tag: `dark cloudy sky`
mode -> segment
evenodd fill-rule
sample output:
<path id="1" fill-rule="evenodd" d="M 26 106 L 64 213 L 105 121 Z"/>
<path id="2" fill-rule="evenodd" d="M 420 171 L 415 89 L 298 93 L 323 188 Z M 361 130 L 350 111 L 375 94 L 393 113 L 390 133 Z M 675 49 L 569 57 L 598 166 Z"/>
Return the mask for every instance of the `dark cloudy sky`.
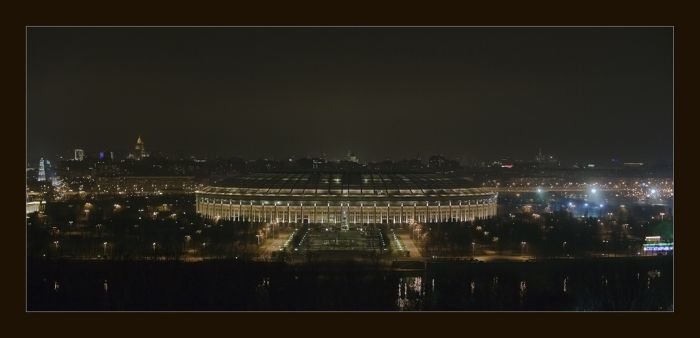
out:
<path id="1" fill-rule="evenodd" d="M 28 156 L 33 161 L 40 156 L 68 155 L 73 149 L 129 151 L 140 134 L 150 150 L 256 158 L 315 155 L 343 156 L 350 149 L 364 159 L 402 158 L 439 153 L 465 159 L 532 158 L 539 148 L 569 160 L 670 160 L 673 148 L 673 31 L 669 28 L 168 28 L 28 28 Z"/>

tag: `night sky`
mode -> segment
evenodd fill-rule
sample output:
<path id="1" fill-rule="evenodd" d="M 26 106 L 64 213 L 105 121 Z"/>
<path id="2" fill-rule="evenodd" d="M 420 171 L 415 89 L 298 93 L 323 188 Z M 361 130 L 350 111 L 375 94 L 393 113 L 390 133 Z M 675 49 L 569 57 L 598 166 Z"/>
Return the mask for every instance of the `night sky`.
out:
<path id="1" fill-rule="evenodd" d="M 72 149 L 130 151 L 140 134 L 150 151 L 250 158 L 327 155 L 331 158 L 344 156 L 350 149 L 364 161 L 440 154 L 472 161 L 506 157 L 533 159 L 539 148 L 564 160 L 609 161 L 612 157 L 624 161 L 671 160 L 673 147 L 673 28 L 200 28 L 28 28 L 28 103 L 27 120 L 29 161 L 36 162 L 40 156 L 71 156 Z"/>

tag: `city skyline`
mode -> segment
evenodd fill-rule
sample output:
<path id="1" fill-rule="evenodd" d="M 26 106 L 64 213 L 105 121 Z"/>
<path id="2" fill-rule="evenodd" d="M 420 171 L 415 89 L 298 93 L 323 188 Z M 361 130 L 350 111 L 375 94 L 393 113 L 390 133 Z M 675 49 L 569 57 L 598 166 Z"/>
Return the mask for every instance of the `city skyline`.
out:
<path id="1" fill-rule="evenodd" d="M 673 153 L 672 28 L 256 28 L 33 28 L 28 29 L 27 147 L 29 161 L 78 148 L 92 153 L 100 150 L 131 151 L 135 138 L 140 135 L 152 150 L 247 158 L 300 156 L 326 153 L 330 157 L 343 157 L 349 149 L 368 161 L 439 154 L 470 161 L 493 158 L 494 154 L 529 159 L 539 147 L 564 159 L 670 161 Z"/>
<path id="2" fill-rule="evenodd" d="M 26 311 L 459 311 L 675 311 L 674 56 L 674 27 L 30 27 L 26 27 L 26 112 L 25 237 Z"/>
<path id="3" fill-rule="evenodd" d="M 435 158 L 441 158 L 445 160 L 455 161 L 461 165 L 490 165 L 494 163 L 532 163 L 536 162 L 545 163 L 554 163 L 558 166 L 598 165 L 607 166 L 631 165 L 638 166 L 648 165 L 655 166 L 668 166 L 670 162 L 663 160 L 653 160 L 646 162 L 634 162 L 635 159 L 622 157 L 590 161 L 590 159 L 582 158 L 562 162 L 558 154 L 546 153 L 540 147 L 537 153 L 526 155 L 522 158 L 516 158 L 509 155 L 492 155 L 487 158 L 467 158 L 446 156 L 442 153 L 424 154 L 417 154 L 413 157 L 387 157 L 380 159 L 366 160 L 350 149 L 345 154 L 328 154 L 324 153 L 308 154 L 291 154 L 279 157 L 262 155 L 255 157 L 245 157 L 233 155 L 219 155 L 209 156 L 200 152 L 187 154 L 180 152 L 164 152 L 159 150 L 155 151 L 154 160 L 236 160 L 255 161 L 259 160 L 287 162 L 302 160 L 321 159 L 333 162 L 353 162 L 361 164 L 379 163 L 386 161 L 415 161 L 428 162 Z M 132 150 L 115 151 L 109 148 L 97 148 L 87 151 L 81 148 L 66 150 L 54 155 L 43 155 L 37 160 L 28 159 L 27 168 L 33 168 L 32 162 L 52 159 L 75 161 L 105 161 L 142 160 L 151 156 L 151 152 L 145 149 L 145 143 L 139 135 Z"/>

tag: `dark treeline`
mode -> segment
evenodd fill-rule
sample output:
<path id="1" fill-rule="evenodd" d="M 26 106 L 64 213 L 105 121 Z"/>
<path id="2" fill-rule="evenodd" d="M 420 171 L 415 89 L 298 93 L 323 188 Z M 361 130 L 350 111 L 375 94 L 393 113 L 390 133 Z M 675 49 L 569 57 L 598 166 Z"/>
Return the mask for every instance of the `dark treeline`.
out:
<path id="1" fill-rule="evenodd" d="M 509 216 L 500 216 L 485 220 L 479 220 L 472 222 L 449 222 L 419 226 L 415 237 L 427 256 L 457 255 L 475 255 L 484 254 L 486 250 L 500 254 L 520 254 L 543 257 L 562 256 L 585 256 L 593 253 L 633 255 L 639 252 L 646 236 L 659 235 L 673 239 L 672 220 L 660 220 L 644 221 L 621 210 L 607 219 L 574 217 L 568 211 L 557 211 L 552 213 L 537 215 L 521 214 Z"/>
<path id="2" fill-rule="evenodd" d="M 41 217 L 36 213 L 30 214 L 27 221 L 28 241 L 28 255 L 34 257 L 96 257 L 112 259 L 146 259 L 156 257 L 160 259 L 178 259 L 186 252 L 194 252 L 197 256 L 251 258 L 256 255 L 259 246 L 256 237 L 260 230 L 260 225 L 248 223 L 235 223 L 228 221 L 211 221 L 203 219 L 195 213 L 193 197 L 185 196 L 171 197 L 133 197 L 126 200 L 105 199 L 75 200 L 64 202 L 53 202 L 46 205 L 45 216 Z"/>

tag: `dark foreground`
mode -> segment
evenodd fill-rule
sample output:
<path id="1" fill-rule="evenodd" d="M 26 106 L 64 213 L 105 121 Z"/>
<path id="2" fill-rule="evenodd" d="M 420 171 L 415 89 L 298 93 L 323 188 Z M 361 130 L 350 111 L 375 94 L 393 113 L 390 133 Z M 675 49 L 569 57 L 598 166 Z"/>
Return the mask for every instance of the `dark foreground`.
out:
<path id="1" fill-rule="evenodd" d="M 395 264 L 393 268 L 381 265 L 336 262 L 305 265 L 227 261 L 209 261 L 198 263 L 132 261 L 114 262 L 28 260 L 28 310 L 189 311 L 390 311 L 408 310 L 447 311 L 521 311 L 534 310 L 557 311 L 673 311 L 673 257 L 637 257 L 576 260 L 553 260 L 523 263 L 509 262 L 480 263 L 458 262 L 443 262 Z"/>

